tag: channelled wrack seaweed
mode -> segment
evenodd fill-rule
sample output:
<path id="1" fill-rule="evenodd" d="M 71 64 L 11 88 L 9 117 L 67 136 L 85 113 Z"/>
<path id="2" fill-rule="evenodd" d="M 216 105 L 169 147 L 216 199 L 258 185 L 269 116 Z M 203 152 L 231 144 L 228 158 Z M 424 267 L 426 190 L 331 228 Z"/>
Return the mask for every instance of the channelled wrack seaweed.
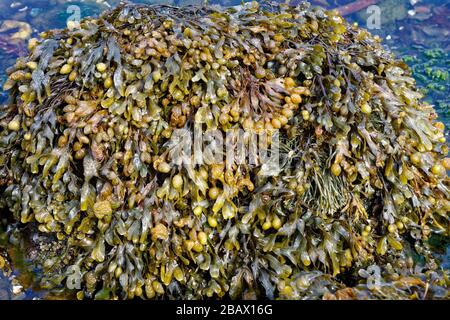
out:
<path id="1" fill-rule="evenodd" d="M 306 3 L 293 7 L 282 5 L 249 3 L 239 8 L 123 4 L 99 17 L 84 19 L 79 28 L 49 31 L 29 43 L 30 55 L 18 59 L 5 85 L 11 100 L 0 110 L 0 180 L 4 190 L 0 202 L 16 220 L 11 233 L 29 225 L 34 234 L 45 235 L 61 248 L 56 256 L 42 252 L 33 260 L 44 269 L 40 284 L 46 288 L 62 288 L 77 269 L 82 280 L 76 291 L 77 298 L 181 298 L 198 299 L 210 297 L 253 298 L 448 298 L 448 271 L 442 270 L 430 244 L 430 236 L 449 236 L 449 161 L 443 126 L 432 107 L 424 103 L 407 66 L 381 47 L 380 39 L 353 25 L 347 24 L 337 12 L 314 8 Z M 266 169 L 262 163 L 175 165 L 172 158 L 178 145 L 174 132 L 182 128 L 191 132 L 200 122 L 205 134 L 211 130 L 280 133 L 280 173 L 274 177 L 261 174 Z"/>

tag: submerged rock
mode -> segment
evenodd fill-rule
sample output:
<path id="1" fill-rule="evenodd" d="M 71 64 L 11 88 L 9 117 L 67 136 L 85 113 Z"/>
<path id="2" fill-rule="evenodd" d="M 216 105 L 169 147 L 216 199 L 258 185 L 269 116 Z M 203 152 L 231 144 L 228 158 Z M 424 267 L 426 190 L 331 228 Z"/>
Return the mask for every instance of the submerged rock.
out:
<path id="1" fill-rule="evenodd" d="M 304 4 L 292 8 L 284 5 L 248 3 L 238 10 L 213 6 L 121 5 L 97 18 L 83 19 L 78 29 L 48 31 L 29 43 L 30 54 L 17 60 L 5 85 L 11 100 L 0 110 L 0 181 L 4 188 L 0 204 L 11 211 L 13 219 L 38 231 L 22 233 L 32 238 L 47 236 L 48 250 L 32 251 L 39 256 L 33 259 L 43 270 L 41 287 L 73 290 L 79 298 L 178 298 L 199 299 L 208 297 L 255 298 L 448 298 L 448 277 L 435 258 L 427 240 L 435 234 L 449 236 L 449 161 L 443 126 L 432 107 L 424 103 L 407 66 L 381 47 L 379 38 L 345 22 L 336 11 L 327 11 Z M 190 152 L 191 140 L 203 136 L 203 153 Z M 257 149 L 256 158 L 235 159 L 230 156 Z M 263 154 L 279 150 L 279 162 L 268 162 Z"/>

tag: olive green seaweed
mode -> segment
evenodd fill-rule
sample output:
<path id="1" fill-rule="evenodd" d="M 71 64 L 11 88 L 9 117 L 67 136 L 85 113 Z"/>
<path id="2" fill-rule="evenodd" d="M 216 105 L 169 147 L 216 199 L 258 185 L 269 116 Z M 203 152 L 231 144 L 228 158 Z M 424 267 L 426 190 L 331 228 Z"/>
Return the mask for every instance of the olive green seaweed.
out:
<path id="1" fill-rule="evenodd" d="M 18 59 L 5 84 L 11 98 L 0 110 L 0 184 L 3 188 L 0 205 L 11 212 L 11 234 L 39 235 L 59 249 L 38 252 L 34 262 L 42 267 L 41 287 L 58 291 L 65 288 L 75 269 L 80 271 L 81 286 L 72 291 L 78 298 L 115 299 L 145 298 L 150 299 L 260 298 L 281 299 L 448 299 L 448 270 L 442 269 L 428 241 L 432 235 L 449 236 L 449 161 L 443 126 L 432 107 L 424 101 L 406 64 L 384 49 L 379 38 L 358 27 L 347 23 L 336 11 L 327 11 L 303 3 L 298 6 L 251 2 L 234 9 L 215 6 L 185 6 L 122 4 L 96 18 L 85 18 L 78 27 L 45 32 L 29 42 L 30 55 Z M 186 129 L 191 133 L 200 122 L 203 131 L 241 129 L 245 132 L 280 133 L 280 174 L 266 177 L 263 163 L 176 165 L 172 161 L 177 148 L 175 129 Z"/>

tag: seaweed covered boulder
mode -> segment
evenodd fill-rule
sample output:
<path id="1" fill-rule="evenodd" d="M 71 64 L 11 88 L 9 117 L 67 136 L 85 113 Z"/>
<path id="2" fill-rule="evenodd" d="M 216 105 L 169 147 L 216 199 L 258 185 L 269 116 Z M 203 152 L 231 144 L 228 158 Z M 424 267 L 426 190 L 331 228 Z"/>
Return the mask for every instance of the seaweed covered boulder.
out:
<path id="1" fill-rule="evenodd" d="M 79 298 L 258 298 L 309 299 L 376 298 L 448 298 L 448 271 L 441 269 L 430 239 L 449 236 L 449 161 L 444 129 L 431 105 L 424 103 L 407 66 L 382 47 L 380 40 L 354 25 L 347 24 L 337 12 L 314 8 L 306 3 L 294 7 L 269 3 L 248 3 L 239 8 L 123 4 L 99 17 L 84 19 L 79 27 L 49 31 L 29 42 L 30 55 L 18 59 L 5 85 L 11 99 L 0 110 L 0 161 L 1 205 L 10 212 L 10 238 L 27 237 L 31 242 L 45 241 L 47 250 L 34 250 L 33 262 L 44 271 L 40 277 L 41 287 L 58 290 L 67 287 Z M 202 137 L 239 131 L 244 142 L 251 144 L 254 134 L 278 139 L 277 174 L 268 174 L 271 167 L 261 158 L 242 161 L 224 161 L 230 155 L 225 147 L 237 152 L 242 146 L 234 135 L 225 145 L 210 137 L 199 148 L 204 151 L 202 160 L 186 150 L 183 137 L 199 130 Z M 269 153 L 275 139 L 255 146 Z M 212 161 L 220 154 L 223 161 Z"/>

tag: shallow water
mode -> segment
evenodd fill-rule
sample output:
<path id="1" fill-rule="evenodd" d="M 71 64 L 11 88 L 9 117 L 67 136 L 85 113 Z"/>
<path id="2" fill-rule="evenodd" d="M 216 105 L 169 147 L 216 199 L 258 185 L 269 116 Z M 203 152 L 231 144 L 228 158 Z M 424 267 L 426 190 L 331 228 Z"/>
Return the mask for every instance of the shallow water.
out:
<path id="1" fill-rule="evenodd" d="M 448 138 L 450 123 L 450 83 L 449 79 L 450 67 L 450 0 L 312 0 L 312 4 L 324 6 L 331 9 L 336 8 L 345 14 L 347 19 L 358 24 L 383 38 L 386 46 L 411 66 L 418 85 L 426 95 L 426 100 L 434 105 L 442 121 L 446 124 Z M 77 1 L 57 0 L 0 0 L 0 87 L 6 79 L 5 69 L 12 65 L 18 56 L 26 53 L 27 38 L 38 36 L 44 30 L 64 27 L 68 21 L 97 15 L 120 2 L 120 0 L 81 0 Z M 11 279 L 21 276 L 16 270 L 6 278 L 0 271 L 0 299 L 30 299 L 42 297 L 43 293 L 28 289 L 17 295 L 11 295 L 12 288 Z M 198 4 L 204 0 L 142 0 L 133 2 L 146 3 L 161 3 L 177 5 Z M 211 0 L 210 3 L 228 6 L 239 5 L 241 0 Z M 445 268 L 450 269 L 450 246 L 443 258 Z M 4 102 L 7 97 L 6 93 L 0 90 L 0 103 Z M 293 0 L 294 5 L 299 0 Z M 2 247 L 0 243 L 0 255 Z"/>

